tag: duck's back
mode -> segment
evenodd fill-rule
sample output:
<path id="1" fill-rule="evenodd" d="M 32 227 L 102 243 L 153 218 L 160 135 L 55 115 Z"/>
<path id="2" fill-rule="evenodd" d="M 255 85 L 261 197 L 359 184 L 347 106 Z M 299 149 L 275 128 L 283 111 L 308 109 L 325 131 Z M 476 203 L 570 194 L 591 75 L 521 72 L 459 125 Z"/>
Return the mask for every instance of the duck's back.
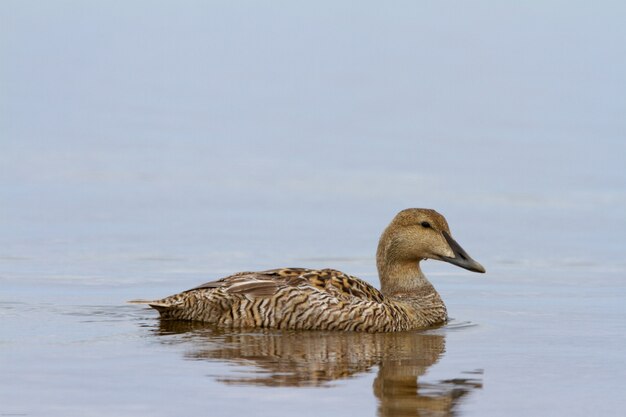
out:
<path id="1" fill-rule="evenodd" d="M 207 283 L 193 289 L 150 303 L 166 319 L 196 320 L 215 324 L 224 327 L 245 328 L 308 329 L 331 330 L 384 331 L 405 330 L 408 325 L 404 318 L 409 314 L 402 306 L 387 302 L 382 293 L 369 284 L 355 277 L 331 269 L 315 270 L 296 268 L 287 268 L 258 272 L 244 272 Z"/>

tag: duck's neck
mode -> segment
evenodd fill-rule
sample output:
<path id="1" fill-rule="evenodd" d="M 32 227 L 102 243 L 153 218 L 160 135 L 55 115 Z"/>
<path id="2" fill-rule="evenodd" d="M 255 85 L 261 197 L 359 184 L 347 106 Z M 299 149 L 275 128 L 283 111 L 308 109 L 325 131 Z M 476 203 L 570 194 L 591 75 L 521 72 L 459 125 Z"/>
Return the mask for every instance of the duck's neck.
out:
<path id="1" fill-rule="evenodd" d="M 422 260 L 415 250 L 407 249 L 407 244 L 405 240 L 395 235 L 393 222 L 383 233 L 379 241 L 376 257 L 377 267 L 381 284 L 381 291 L 385 296 L 406 299 L 410 298 L 417 299 L 435 294 L 438 299 L 438 295 L 432 285 L 424 275 L 420 267 L 420 261 Z"/>
<path id="2" fill-rule="evenodd" d="M 382 263 L 378 265 L 379 275 L 381 283 L 381 291 L 385 296 L 400 297 L 420 296 L 427 292 L 435 291 L 432 285 L 425 276 L 421 270 L 419 262 L 413 261 Z"/>

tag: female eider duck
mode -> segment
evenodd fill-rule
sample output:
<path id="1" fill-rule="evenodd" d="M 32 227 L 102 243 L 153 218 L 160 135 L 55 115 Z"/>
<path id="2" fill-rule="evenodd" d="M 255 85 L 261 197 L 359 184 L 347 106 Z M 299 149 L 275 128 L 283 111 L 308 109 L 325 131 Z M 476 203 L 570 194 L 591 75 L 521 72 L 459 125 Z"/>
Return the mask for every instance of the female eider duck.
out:
<path id="1" fill-rule="evenodd" d="M 202 321 L 229 328 L 267 328 L 301 330 L 332 330 L 374 332 L 388 332 L 427 328 L 445 323 L 447 319 L 446 307 L 438 293 L 420 269 L 420 261 L 427 259 L 441 260 L 475 272 L 485 273 L 485 269 L 470 257 L 452 237 L 445 217 L 433 210 L 412 208 L 399 212 L 383 233 L 379 241 L 376 260 L 381 286 L 381 291 L 362 280 L 333 269 L 316 270 L 297 268 L 277 269 L 259 272 L 241 272 L 156 301 L 146 302 L 158 311 L 163 319 L 172 319 Z"/>

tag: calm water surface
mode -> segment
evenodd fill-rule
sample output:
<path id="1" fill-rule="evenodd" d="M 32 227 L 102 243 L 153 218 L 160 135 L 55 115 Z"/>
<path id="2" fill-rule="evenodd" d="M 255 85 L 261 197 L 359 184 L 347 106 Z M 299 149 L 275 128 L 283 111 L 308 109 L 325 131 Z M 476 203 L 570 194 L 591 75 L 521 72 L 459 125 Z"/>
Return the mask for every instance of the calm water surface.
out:
<path id="1" fill-rule="evenodd" d="M 53 416 L 171 416 L 175 415 L 336 416 L 554 416 L 623 415 L 626 368 L 626 163 L 626 82 L 626 34 L 623 5 L 561 2 L 495 5 L 491 2 L 407 4 L 381 9 L 380 3 L 324 3 L 268 5 L 226 2 L 135 3 L 4 2 L 0 11 L 0 415 Z M 429 331 L 374 335 L 316 332 L 226 331 L 189 323 L 160 322 L 155 311 L 125 301 L 159 298 L 234 272 L 288 266 L 341 269 L 378 285 L 374 257 L 378 236 L 397 211 L 407 207 L 435 207 L 447 217 L 456 240 L 489 271 L 482 276 L 429 260 L 423 267 L 447 303 L 451 324 Z"/>

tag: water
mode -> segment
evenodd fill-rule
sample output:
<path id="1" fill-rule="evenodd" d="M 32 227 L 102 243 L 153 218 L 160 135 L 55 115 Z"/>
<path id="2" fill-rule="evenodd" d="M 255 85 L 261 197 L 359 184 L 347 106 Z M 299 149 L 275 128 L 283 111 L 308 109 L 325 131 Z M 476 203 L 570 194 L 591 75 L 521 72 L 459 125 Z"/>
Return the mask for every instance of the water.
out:
<path id="1" fill-rule="evenodd" d="M 399 4 L 350 3 L 270 4 L 215 2 L 81 4 L 70 2 L 2 2 L 0 14 L 0 415 L 71 416 L 272 415 L 372 415 L 549 416 L 619 415 L 626 406 L 622 393 L 626 339 L 626 237 L 625 103 L 626 41 L 622 4 L 554 2 L 518 5 L 478 2 Z M 338 268 L 378 285 L 373 257 L 379 234 L 397 211 L 406 207 L 433 207 L 447 216 L 456 240 L 489 271 L 482 276 L 429 260 L 423 267 L 441 294 L 453 319 L 448 326 L 428 331 L 386 335 L 274 332 L 228 332 L 197 325 L 161 323 L 153 310 L 125 303 L 129 299 L 162 297 L 233 272 L 286 266 Z"/>

